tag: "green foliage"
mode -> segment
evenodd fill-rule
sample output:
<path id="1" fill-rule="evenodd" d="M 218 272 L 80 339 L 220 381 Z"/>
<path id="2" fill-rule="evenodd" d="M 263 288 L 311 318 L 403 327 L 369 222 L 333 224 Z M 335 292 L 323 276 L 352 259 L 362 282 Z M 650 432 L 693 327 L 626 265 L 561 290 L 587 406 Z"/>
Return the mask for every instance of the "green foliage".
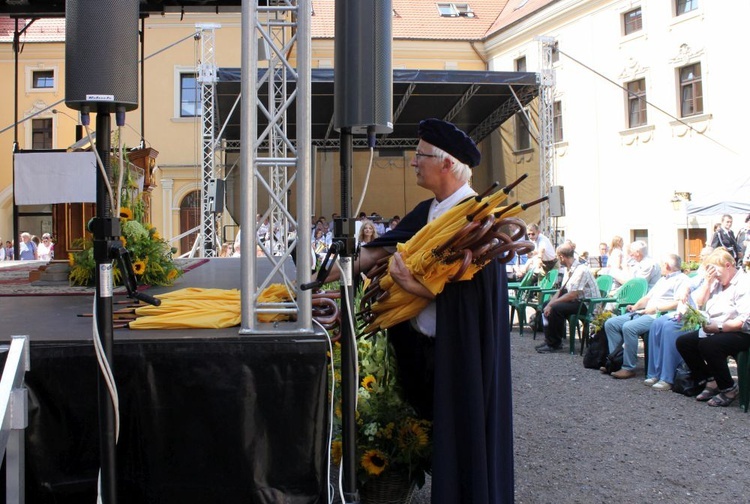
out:
<path id="1" fill-rule="evenodd" d="M 176 248 L 172 248 L 167 241 L 163 240 L 155 228 L 145 221 L 145 204 L 139 192 L 131 170 L 125 170 L 123 189 L 119 196 L 121 206 L 120 213 L 121 241 L 130 253 L 137 282 L 144 285 L 163 286 L 171 285 L 175 279 L 182 275 L 182 270 L 175 265 L 172 256 L 176 252 Z M 69 280 L 72 285 L 92 285 L 95 279 L 95 262 L 93 256 L 93 244 L 91 236 L 75 241 L 73 246 L 81 251 L 69 255 L 70 271 Z M 113 188 L 116 187 L 120 161 L 113 157 Z M 121 273 L 114 264 L 114 280 L 117 285 L 122 282 Z"/>
<path id="2" fill-rule="evenodd" d="M 388 472 L 404 472 L 420 486 L 424 484 L 426 474 L 430 469 L 432 443 L 431 436 L 431 422 L 419 418 L 414 410 L 404 398 L 397 377 L 397 365 L 394 353 L 385 332 L 379 331 L 366 338 L 360 337 L 357 343 L 359 370 L 356 417 L 357 433 L 356 459 L 358 480 L 362 483 Z M 335 463 L 339 463 L 341 456 L 342 414 L 340 389 L 336 388 L 333 424 L 334 436 L 332 455 Z M 334 346 L 334 365 L 333 376 L 338 385 L 341 375 L 341 347 L 338 341 Z M 354 304 L 358 306 L 359 292 Z"/>
<path id="3" fill-rule="evenodd" d="M 613 316 L 613 311 L 604 311 L 595 316 L 591 323 L 591 333 L 594 334 L 604 327 L 606 320 Z"/>
<path id="4" fill-rule="evenodd" d="M 682 331 L 693 331 L 698 329 L 708 322 L 708 320 L 706 316 L 698 310 L 686 304 L 686 309 L 685 314 L 681 315 L 682 325 Z"/>

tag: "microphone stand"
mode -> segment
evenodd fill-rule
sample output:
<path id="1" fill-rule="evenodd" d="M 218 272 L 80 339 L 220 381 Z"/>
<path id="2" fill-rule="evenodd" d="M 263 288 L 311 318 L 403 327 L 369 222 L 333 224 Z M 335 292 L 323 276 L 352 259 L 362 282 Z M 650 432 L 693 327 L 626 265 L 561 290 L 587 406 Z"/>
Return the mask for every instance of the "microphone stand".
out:
<path id="1" fill-rule="evenodd" d="M 341 352 L 342 430 L 342 473 L 343 502 L 347 504 L 359 503 L 356 476 L 356 399 L 358 383 L 355 335 L 350 329 L 354 322 L 349 320 L 349 314 L 354 312 L 354 293 L 352 277 L 352 258 L 355 253 L 355 220 L 350 218 L 351 196 L 351 174 L 353 154 L 353 138 L 350 128 L 341 128 L 340 136 L 341 194 L 341 217 L 334 220 L 334 237 L 332 245 L 322 263 L 316 280 L 302 285 L 301 290 L 322 287 L 337 256 L 341 267 L 340 286 L 342 303 L 348 302 L 351 310 L 342 305 L 340 331 Z"/>
<path id="2" fill-rule="evenodd" d="M 96 265 L 95 280 L 96 327 L 101 340 L 105 356 L 114 375 L 113 362 L 113 267 L 112 263 L 114 259 L 119 259 L 123 276 L 129 297 L 141 300 L 150 304 L 159 305 L 161 301 L 138 291 L 128 251 L 123 247 L 119 237 L 121 233 L 119 215 L 113 215 L 105 178 L 111 179 L 110 145 L 111 131 L 111 116 L 105 106 L 98 109 L 96 117 L 96 149 L 103 166 L 103 170 L 97 170 L 96 189 L 96 215 L 87 225 L 93 236 L 93 254 Z M 110 393 L 101 371 L 98 375 L 98 399 L 101 481 L 100 493 L 103 504 L 117 504 L 116 470 L 116 436 L 114 407 Z M 90 123 L 89 112 L 82 112 L 82 122 L 87 125 Z M 121 118 L 124 123 L 124 110 Z"/>

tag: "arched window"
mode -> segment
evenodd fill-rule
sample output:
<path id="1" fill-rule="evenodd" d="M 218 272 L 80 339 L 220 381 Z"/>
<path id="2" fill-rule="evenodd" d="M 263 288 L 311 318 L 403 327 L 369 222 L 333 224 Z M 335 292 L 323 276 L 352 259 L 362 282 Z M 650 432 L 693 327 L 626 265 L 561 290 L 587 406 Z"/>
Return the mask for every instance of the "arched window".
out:
<path id="1" fill-rule="evenodd" d="M 200 225 L 201 204 L 200 191 L 196 190 L 186 195 L 182 200 L 180 204 L 180 234 L 184 233 Z M 191 250 L 200 232 L 200 228 L 187 236 L 182 238 L 180 242 L 180 253 L 183 254 Z"/>

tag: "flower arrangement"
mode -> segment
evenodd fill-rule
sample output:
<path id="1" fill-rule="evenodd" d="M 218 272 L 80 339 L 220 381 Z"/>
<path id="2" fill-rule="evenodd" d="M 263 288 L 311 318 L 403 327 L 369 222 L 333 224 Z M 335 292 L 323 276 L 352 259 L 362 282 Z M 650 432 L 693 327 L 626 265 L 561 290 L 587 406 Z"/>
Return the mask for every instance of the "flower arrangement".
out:
<path id="1" fill-rule="evenodd" d="M 360 338 L 358 342 L 359 368 L 359 384 L 356 415 L 357 437 L 356 455 L 358 480 L 362 484 L 373 481 L 390 472 L 408 473 L 409 480 L 423 486 L 426 474 L 430 470 L 431 452 L 431 422 L 418 418 L 415 411 L 403 398 L 397 379 L 397 372 L 395 356 L 384 332 L 379 331 L 366 338 Z M 337 465 L 341 459 L 341 407 L 340 396 L 334 397 L 335 407 L 333 422 L 334 430 L 334 440 L 332 444 L 332 458 Z M 334 348 L 334 380 L 340 382 L 340 345 L 337 341 Z"/>
<path id="2" fill-rule="evenodd" d="M 693 331 L 698 329 L 708 322 L 708 317 L 702 312 L 688 305 L 683 305 L 684 310 L 678 310 L 679 316 L 682 323 L 681 331 Z"/>
<path id="3" fill-rule="evenodd" d="M 121 206 L 119 215 L 121 231 L 120 239 L 123 245 L 130 253 L 133 269 L 138 283 L 157 286 L 170 285 L 182 274 L 182 270 L 174 263 L 172 256 L 177 250 L 161 237 L 155 227 L 145 221 L 145 205 L 129 169 L 125 171 L 123 188 L 120 197 Z M 87 237 L 73 241 L 73 246 L 81 251 L 68 254 L 70 269 L 69 280 L 72 285 L 91 285 L 95 278 L 95 261 L 93 255 L 93 238 Z M 122 283 L 122 275 L 116 262 L 113 267 L 114 280 L 116 284 Z M 114 174 L 113 178 L 117 178 L 117 164 L 113 159 Z"/>
<path id="4" fill-rule="evenodd" d="M 604 327 L 606 320 L 613 316 L 613 311 L 602 311 L 601 313 L 597 314 L 591 322 L 591 333 L 594 334 L 598 332 Z"/>

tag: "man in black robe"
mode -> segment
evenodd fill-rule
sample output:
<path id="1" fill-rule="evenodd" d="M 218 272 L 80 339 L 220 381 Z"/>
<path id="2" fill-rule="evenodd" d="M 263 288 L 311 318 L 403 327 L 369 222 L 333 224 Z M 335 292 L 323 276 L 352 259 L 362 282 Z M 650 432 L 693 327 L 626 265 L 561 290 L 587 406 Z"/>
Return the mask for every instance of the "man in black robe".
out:
<path id="1" fill-rule="evenodd" d="M 389 329 L 389 337 L 395 348 L 402 384 L 408 399 L 422 416 L 433 420 L 433 445 L 432 502 L 450 504 L 470 503 L 481 504 L 511 503 L 514 499 L 512 407 L 510 361 L 510 331 L 508 323 L 507 280 L 504 267 L 493 260 L 470 280 L 447 284 L 443 292 L 435 296 L 412 276 L 399 254 L 395 253 L 390 269 L 392 278 L 411 294 L 435 300 L 415 318 Z M 401 220 L 398 226 L 362 248 L 358 259 L 353 262 L 355 271 L 367 271 L 377 260 L 394 252 L 396 243 L 405 242 L 425 225 L 458 203 L 476 194 L 468 185 L 472 167 L 478 165 L 481 156 L 474 142 L 463 132 L 450 123 L 436 119 L 421 121 L 419 128 L 420 141 L 411 165 L 415 170 L 418 185 L 432 191 L 436 196 L 419 204 Z"/>

